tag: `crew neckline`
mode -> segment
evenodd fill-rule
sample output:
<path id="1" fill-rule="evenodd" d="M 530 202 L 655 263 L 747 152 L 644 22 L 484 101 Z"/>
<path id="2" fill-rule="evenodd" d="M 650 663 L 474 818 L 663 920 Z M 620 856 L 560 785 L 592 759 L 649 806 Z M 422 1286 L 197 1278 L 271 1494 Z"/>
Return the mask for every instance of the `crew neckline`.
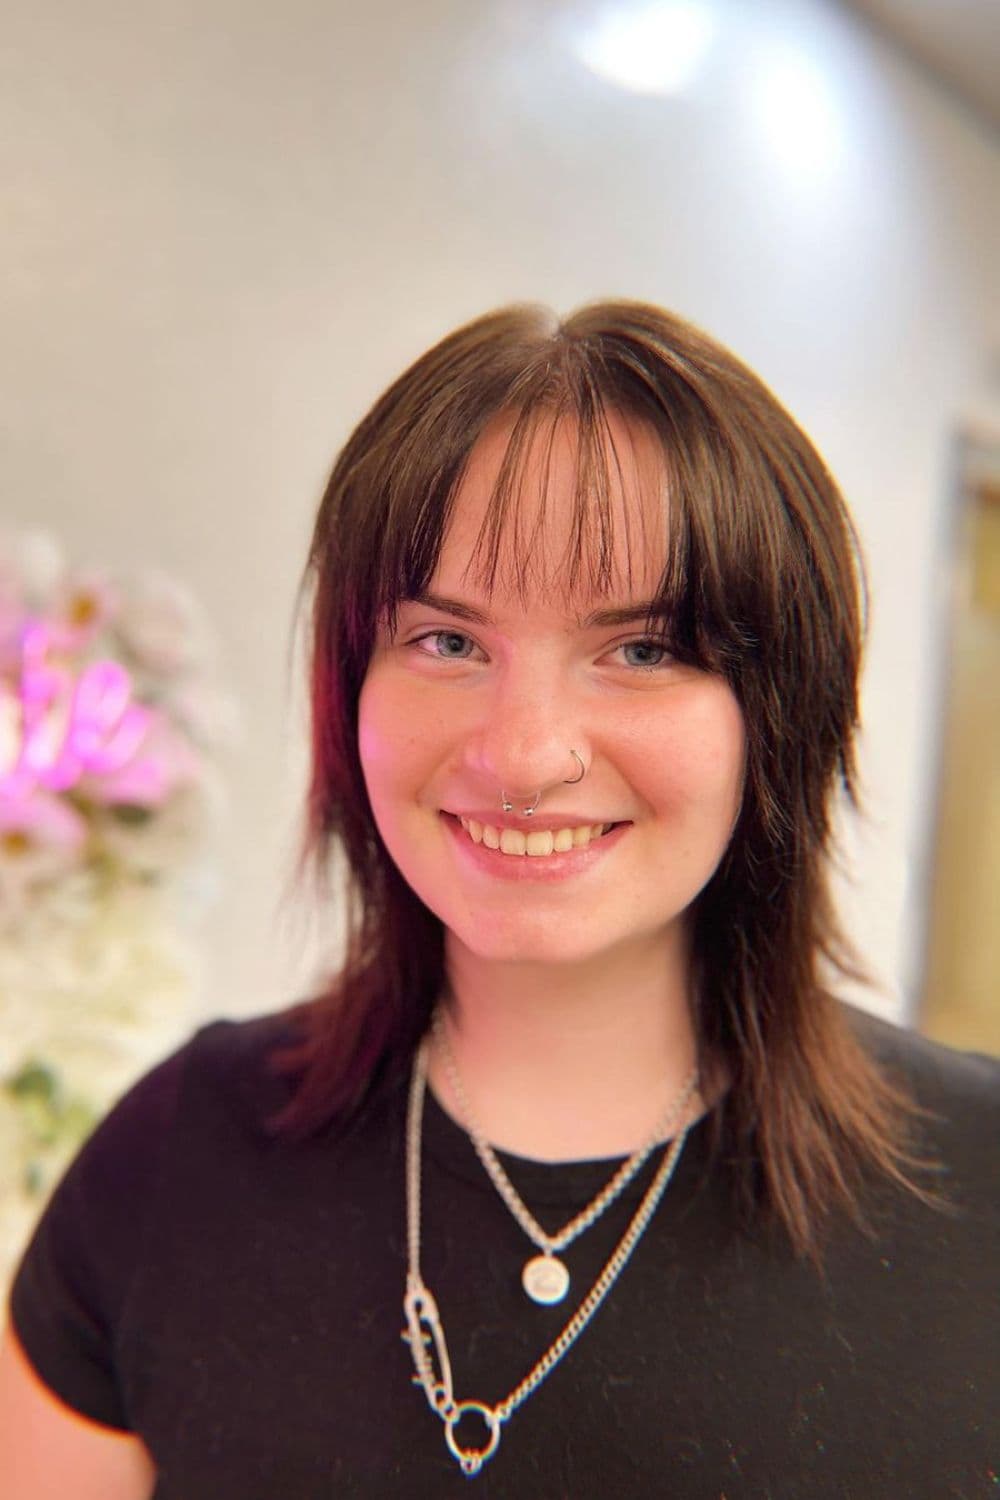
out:
<path id="1" fill-rule="evenodd" d="M 522 1197 L 534 1203 L 582 1207 L 592 1200 L 626 1159 L 627 1155 L 558 1162 L 546 1162 L 494 1148 L 498 1159 Z M 425 1092 L 421 1154 L 447 1173 L 490 1196 L 496 1191 L 479 1159 L 469 1135 L 441 1105 L 428 1082 Z M 691 1125 L 673 1175 L 671 1191 L 687 1179 L 701 1175 L 707 1159 L 708 1111 Z M 654 1148 L 651 1154 L 621 1196 L 624 1202 L 639 1200 L 662 1161 L 668 1138 Z"/>

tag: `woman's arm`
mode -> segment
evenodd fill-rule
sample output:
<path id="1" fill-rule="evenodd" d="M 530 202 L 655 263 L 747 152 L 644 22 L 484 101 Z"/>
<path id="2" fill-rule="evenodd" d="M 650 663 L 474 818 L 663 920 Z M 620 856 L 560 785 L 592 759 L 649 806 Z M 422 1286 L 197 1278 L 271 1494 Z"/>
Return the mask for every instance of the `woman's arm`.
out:
<path id="1" fill-rule="evenodd" d="M 155 1470 L 146 1448 L 138 1438 L 95 1423 L 65 1407 L 39 1380 L 11 1329 L 0 1342 L 0 1496 L 5 1500 L 107 1500 L 150 1500 L 155 1484 Z"/>

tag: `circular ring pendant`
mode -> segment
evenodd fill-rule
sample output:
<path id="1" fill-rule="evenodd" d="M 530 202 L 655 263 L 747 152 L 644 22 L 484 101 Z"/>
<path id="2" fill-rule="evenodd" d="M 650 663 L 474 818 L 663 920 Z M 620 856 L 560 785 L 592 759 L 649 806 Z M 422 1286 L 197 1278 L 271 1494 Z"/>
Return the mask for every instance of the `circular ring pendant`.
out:
<path id="1" fill-rule="evenodd" d="M 524 1266 L 522 1272 L 522 1284 L 527 1295 L 536 1303 L 546 1305 L 558 1303 L 566 1296 L 570 1283 L 569 1272 L 561 1260 L 550 1254 L 542 1254 L 531 1259 Z"/>
<path id="2" fill-rule="evenodd" d="M 493 1408 L 472 1400 L 456 1403 L 445 1422 L 445 1434 L 447 1445 L 453 1456 L 457 1459 L 464 1474 L 471 1477 L 476 1475 L 484 1463 L 496 1452 L 500 1437 L 500 1417 Z M 455 1427 L 466 1413 L 478 1413 L 489 1428 L 489 1438 L 485 1447 L 480 1449 L 461 1448 L 455 1436 Z"/>

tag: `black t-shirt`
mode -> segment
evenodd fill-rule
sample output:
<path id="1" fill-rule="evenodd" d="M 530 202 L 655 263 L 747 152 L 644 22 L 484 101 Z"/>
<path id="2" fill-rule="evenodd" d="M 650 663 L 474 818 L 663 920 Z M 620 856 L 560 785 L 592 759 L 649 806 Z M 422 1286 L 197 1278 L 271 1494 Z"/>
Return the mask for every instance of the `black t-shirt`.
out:
<path id="1" fill-rule="evenodd" d="M 521 1500 L 665 1496 L 675 1500 L 986 1499 L 1000 1492 L 997 1152 L 999 1068 L 858 1017 L 863 1037 L 940 1117 L 926 1123 L 925 1142 L 944 1161 L 949 1214 L 887 1187 L 872 1204 L 875 1239 L 842 1224 L 830 1241 L 824 1279 L 771 1238 L 738 1230 L 723 1158 L 711 1160 L 704 1122 L 690 1131 L 671 1185 L 627 1267 L 580 1340 L 504 1426 L 498 1451 L 474 1480 L 463 1477 L 419 1386 L 401 1333 L 406 1259 L 404 1184 L 405 1085 L 385 1090 L 350 1133 L 293 1145 L 274 1141 L 262 1126 L 289 1088 L 265 1070 L 266 1052 L 286 1031 L 284 1016 L 212 1024 L 140 1082 L 104 1121 L 68 1171 L 30 1244 L 12 1292 L 13 1324 L 42 1380 L 69 1405 L 96 1421 L 140 1434 L 158 1466 L 157 1500 L 321 1500 L 352 1496 L 444 1497 L 468 1493 Z M 442 1311 L 458 1398 L 497 1404 L 517 1385 L 565 1324 L 615 1246 L 660 1160 L 659 1150 L 614 1206 L 564 1254 L 574 1281 L 564 1304 L 539 1308 L 524 1296 L 519 1271 L 534 1250 L 487 1178 L 468 1139 L 427 1093 L 423 1143 L 423 1274 Z M 611 1176 L 611 1162 L 544 1165 L 502 1155 L 513 1182 L 549 1232 L 561 1227 Z M 459 1436 L 479 1444 L 481 1427 Z"/>

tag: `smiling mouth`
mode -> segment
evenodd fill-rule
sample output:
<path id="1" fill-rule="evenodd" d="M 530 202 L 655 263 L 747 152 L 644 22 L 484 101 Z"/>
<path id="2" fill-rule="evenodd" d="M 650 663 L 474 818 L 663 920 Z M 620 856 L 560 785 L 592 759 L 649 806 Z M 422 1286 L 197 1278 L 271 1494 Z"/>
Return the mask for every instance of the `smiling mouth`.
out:
<path id="1" fill-rule="evenodd" d="M 543 858 L 552 854 L 584 849 L 620 825 L 614 822 L 597 825 L 581 825 L 553 830 L 536 830 L 526 833 L 516 829 L 495 827 L 483 824 L 474 819 L 458 816 L 457 820 L 473 842 L 504 855 L 515 857 Z"/>

